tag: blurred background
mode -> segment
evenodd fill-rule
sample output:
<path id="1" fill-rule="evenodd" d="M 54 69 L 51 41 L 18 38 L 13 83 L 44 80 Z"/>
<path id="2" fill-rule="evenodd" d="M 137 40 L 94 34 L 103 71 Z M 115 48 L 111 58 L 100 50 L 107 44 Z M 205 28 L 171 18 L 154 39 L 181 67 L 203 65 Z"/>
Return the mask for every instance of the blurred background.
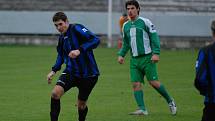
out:
<path id="1" fill-rule="evenodd" d="M 55 12 L 60 11 L 64 11 L 68 16 L 71 23 L 79 23 L 84 25 L 89 29 L 97 34 L 101 39 L 103 47 L 117 47 L 117 43 L 121 36 L 120 34 L 119 19 L 122 14 L 125 13 L 125 0 L 0 0 L 0 44 L 9 44 L 40 45 L 56 45 L 57 41 L 57 32 L 52 22 L 52 17 Z M 139 0 L 141 7 L 140 16 L 148 18 L 155 24 L 157 30 L 161 40 L 161 47 L 169 49 L 180 49 L 199 48 L 205 45 L 211 40 L 210 23 L 212 19 L 215 19 L 215 0 Z"/>

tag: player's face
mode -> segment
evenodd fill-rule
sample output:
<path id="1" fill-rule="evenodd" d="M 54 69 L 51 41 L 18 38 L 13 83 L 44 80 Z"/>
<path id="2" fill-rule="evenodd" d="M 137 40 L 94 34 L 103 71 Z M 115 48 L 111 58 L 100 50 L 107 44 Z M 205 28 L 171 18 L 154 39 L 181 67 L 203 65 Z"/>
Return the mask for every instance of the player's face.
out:
<path id="1" fill-rule="evenodd" d="M 128 5 L 127 8 L 127 12 L 130 19 L 133 20 L 138 16 L 139 8 L 137 10 L 136 6 L 132 5 Z"/>
<path id="2" fill-rule="evenodd" d="M 55 21 L 54 24 L 57 30 L 61 33 L 66 33 L 67 29 L 68 29 L 69 25 L 68 21 L 58 20 L 59 21 Z"/>

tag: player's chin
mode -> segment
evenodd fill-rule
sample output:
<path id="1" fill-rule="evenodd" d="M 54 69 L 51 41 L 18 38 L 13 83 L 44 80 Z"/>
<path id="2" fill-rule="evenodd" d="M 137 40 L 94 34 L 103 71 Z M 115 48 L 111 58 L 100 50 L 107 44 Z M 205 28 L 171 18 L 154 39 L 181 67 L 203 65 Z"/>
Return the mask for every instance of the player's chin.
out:
<path id="1" fill-rule="evenodd" d="M 62 30 L 58 30 L 59 32 L 63 34 L 65 32 Z"/>

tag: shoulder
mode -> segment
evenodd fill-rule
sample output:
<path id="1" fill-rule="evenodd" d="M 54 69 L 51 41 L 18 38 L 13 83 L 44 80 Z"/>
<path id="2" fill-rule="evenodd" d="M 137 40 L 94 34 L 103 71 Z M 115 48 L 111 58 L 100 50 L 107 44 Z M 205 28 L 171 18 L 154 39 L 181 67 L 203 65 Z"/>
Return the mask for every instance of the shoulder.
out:
<path id="1" fill-rule="evenodd" d="M 199 51 L 199 55 L 203 54 L 206 55 L 207 55 L 207 54 L 211 48 L 212 46 L 213 45 L 209 45 L 202 47 Z"/>
<path id="2" fill-rule="evenodd" d="M 202 51 L 207 51 L 212 48 L 213 48 L 214 44 L 210 44 L 201 48 Z"/>
<path id="3" fill-rule="evenodd" d="M 147 27 L 151 33 L 155 33 L 156 31 L 156 29 L 154 25 L 149 19 L 141 17 L 138 18 L 140 22 L 141 21 L 143 24 L 143 25 Z"/>
<path id="4" fill-rule="evenodd" d="M 124 22 L 123 26 L 127 25 L 131 22 L 130 21 L 129 19 L 128 21 Z"/>
<path id="5" fill-rule="evenodd" d="M 75 31 L 82 32 L 87 32 L 88 30 L 84 25 L 75 23 L 73 24 L 72 25 Z"/>
<path id="6" fill-rule="evenodd" d="M 125 22 L 122 27 L 124 29 L 128 27 L 129 27 L 130 23 L 130 20 L 129 20 Z"/>
<path id="7" fill-rule="evenodd" d="M 148 18 L 140 17 L 138 19 L 143 22 L 147 25 L 151 25 L 152 23 Z"/>
<path id="8" fill-rule="evenodd" d="M 73 28 L 77 29 L 82 28 L 84 28 L 84 25 L 76 23 L 74 23 L 72 24 Z"/>

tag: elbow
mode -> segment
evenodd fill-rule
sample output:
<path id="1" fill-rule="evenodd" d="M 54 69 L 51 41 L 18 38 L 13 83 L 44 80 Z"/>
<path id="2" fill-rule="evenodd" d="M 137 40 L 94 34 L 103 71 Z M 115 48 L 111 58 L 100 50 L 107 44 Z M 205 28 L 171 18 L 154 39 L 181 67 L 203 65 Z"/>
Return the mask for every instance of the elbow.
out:
<path id="1" fill-rule="evenodd" d="M 96 37 L 97 38 L 94 38 L 93 42 L 94 40 L 92 47 L 92 49 L 95 49 L 100 43 L 100 39 Z"/>
<path id="2" fill-rule="evenodd" d="M 96 37 L 95 40 L 95 41 L 97 47 L 100 43 L 100 39 Z"/>

